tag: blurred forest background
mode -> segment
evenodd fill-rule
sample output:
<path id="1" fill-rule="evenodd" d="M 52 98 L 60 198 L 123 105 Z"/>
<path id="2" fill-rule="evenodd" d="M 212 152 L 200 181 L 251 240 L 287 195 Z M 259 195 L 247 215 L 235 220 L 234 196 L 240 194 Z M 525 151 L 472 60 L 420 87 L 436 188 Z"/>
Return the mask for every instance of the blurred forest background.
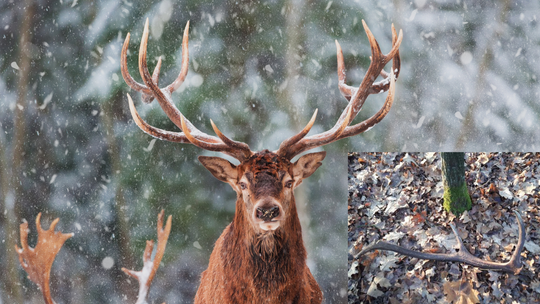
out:
<path id="1" fill-rule="evenodd" d="M 235 192 L 216 179 L 197 162 L 196 155 L 211 155 L 193 146 L 157 141 L 142 132 L 131 120 L 125 97 L 130 90 L 120 75 L 120 48 L 128 31 L 132 33 L 128 61 L 130 73 L 138 80 L 137 67 L 138 46 L 146 17 L 150 19 L 149 63 L 152 69 L 160 55 L 164 59 L 160 84 L 170 83 L 180 70 L 182 30 L 190 19 L 190 69 L 184 85 L 172 96 L 180 110 L 201 129 L 211 134 L 210 117 L 230 137 L 248 143 L 253 150 L 276 149 L 281 141 L 303 128 L 316 108 L 320 109 L 314 133 L 331 127 L 347 103 L 337 89 L 335 38 L 342 44 L 350 85 L 358 86 L 369 64 L 370 48 L 360 21 L 365 19 L 385 53 L 391 49 L 391 23 L 405 32 L 401 49 L 402 67 L 393 108 L 384 121 L 365 134 L 324 147 L 329 153 L 322 167 L 296 191 L 302 218 L 310 268 L 325 293 L 326 303 L 347 303 L 346 151 L 537 150 L 540 144 L 539 76 L 540 34 L 537 21 L 540 5 L 538 1 L 433 1 L 423 0 L 339 1 L 289 0 L 247 1 L 173 0 L 151 1 L 5 0 L 0 3 L 0 227 L 0 303 L 42 303 L 41 295 L 20 268 L 13 247 L 19 240 L 18 224 L 25 220 L 30 223 L 32 245 L 36 241 L 34 218 L 41 211 L 45 228 L 56 216 L 61 218 L 58 228 L 76 235 L 66 242 L 52 269 L 53 296 L 58 303 L 119 303 L 135 297 L 137 285 L 119 270 L 121 266 L 139 270 L 146 239 L 155 239 L 155 220 L 160 209 L 173 216 L 173 227 L 162 265 L 153 284 L 150 299 L 170 303 L 192 303 L 201 273 L 206 267 L 213 244 L 234 214 Z M 142 106 L 139 93 L 132 93 L 142 116 L 151 124 L 164 129 L 176 130 L 156 103 Z M 366 119 L 378 110 L 387 94 L 370 97 L 356 121 Z"/>

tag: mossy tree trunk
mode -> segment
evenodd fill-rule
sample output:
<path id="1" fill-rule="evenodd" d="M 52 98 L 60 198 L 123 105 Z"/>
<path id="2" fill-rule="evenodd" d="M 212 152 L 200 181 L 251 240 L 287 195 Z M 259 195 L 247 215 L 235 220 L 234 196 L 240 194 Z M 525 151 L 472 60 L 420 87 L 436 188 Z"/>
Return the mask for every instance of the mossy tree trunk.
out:
<path id="1" fill-rule="evenodd" d="M 465 179 L 465 156 L 463 152 L 441 152 L 442 162 L 443 179 L 444 189 L 444 206 L 445 210 L 454 214 L 458 215 L 467 210 L 471 210 L 472 204 Z"/>

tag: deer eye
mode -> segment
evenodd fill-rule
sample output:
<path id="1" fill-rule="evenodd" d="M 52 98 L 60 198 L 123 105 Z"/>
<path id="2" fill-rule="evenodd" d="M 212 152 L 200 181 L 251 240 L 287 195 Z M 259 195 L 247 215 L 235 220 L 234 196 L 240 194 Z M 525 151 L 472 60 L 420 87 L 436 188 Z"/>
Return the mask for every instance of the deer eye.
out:
<path id="1" fill-rule="evenodd" d="M 290 180 L 285 183 L 285 187 L 290 188 L 292 188 L 293 182 L 293 180 Z"/>
<path id="2" fill-rule="evenodd" d="M 247 189 L 247 187 L 246 183 L 242 182 L 239 184 L 241 189 L 243 190 Z"/>

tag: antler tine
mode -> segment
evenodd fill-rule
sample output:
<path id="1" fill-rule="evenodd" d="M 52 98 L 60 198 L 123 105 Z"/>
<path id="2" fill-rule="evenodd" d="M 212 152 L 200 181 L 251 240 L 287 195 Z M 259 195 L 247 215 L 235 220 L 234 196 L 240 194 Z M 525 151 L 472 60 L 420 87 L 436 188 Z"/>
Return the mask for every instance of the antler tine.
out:
<path id="1" fill-rule="evenodd" d="M 368 119 L 357 124 L 352 126 L 348 126 L 338 139 L 349 137 L 366 131 L 381 121 L 389 112 L 393 103 L 395 94 L 395 78 L 392 72 L 390 75 L 390 80 L 388 94 L 384 104 L 379 111 Z"/>
<path id="2" fill-rule="evenodd" d="M 514 210 L 515 216 L 516 214 L 519 229 L 518 234 L 518 242 L 510 260 L 505 263 L 500 263 L 489 261 L 485 261 L 469 253 L 458 234 L 454 225 L 450 224 L 452 230 L 455 235 L 459 245 L 459 251 L 445 254 L 420 252 L 408 249 L 380 240 L 373 244 L 366 247 L 355 256 L 355 259 L 373 250 L 382 250 L 393 251 L 408 256 L 421 259 L 452 262 L 458 262 L 462 263 L 483 269 L 490 269 L 499 270 L 515 274 L 518 274 L 522 268 L 521 263 L 521 253 L 523 249 L 526 237 L 524 223 L 520 214 Z"/>
<path id="3" fill-rule="evenodd" d="M 389 89 L 389 76 L 391 75 L 382 69 L 380 75 L 385 78 L 379 82 L 373 83 L 370 89 L 370 94 L 375 94 L 385 92 Z M 400 68 L 400 60 L 399 49 L 397 49 L 393 57 L 393 61 L 391 73 L 394 73 L 395 79 L 399 78 Z M 394 26 L 392 23 L 392 43 L 393 47 L 396 45 L 398 37 Z M 390 59 L 391 52 L 385 56 Z M 401 30 L 400 33 L 401 35 Z"/>
<path id="4" fill-rule="evenodd" d="M 393 63 L 392 70 L 395 75 L 396 80 L 399 77 L 401 60 L 400 59 L 399 48 L 398 48 L 393 58 Z M 392 25 L 392 46 L 395 46 L 398 40 L 398 36 L 393 23 Z M 402 35 L 402 31 L 400 29 L 400 35 Z"/>
<path id="5" fill-rule="evenodd" d="M 370 57 L 371 61 L 375 61 L 376 62 L 380 60 L 382 55 L 382 53 L 380 47 L 373 34 L 372 33 L 364 20 L 362 20 L 362 23 L 370 44 L 372 57 L 371 55 Z M 375 74 L 378 75 L 379 73 Z"/>
<path id="6" fill-rule="evenodd" d="M 55 219 L 51 224 L 48 230 L 44 230 L 41 225 L 41 212 L 36 216 L 36 227 L 38 235 L 38 241 L 34 248 L 29 247 L 27 240 L 29 231 L 27 222 L 20 224 L 21 249 L 16 244 L 15 247 L 21 265 L 28 275 L 28 278 L 38 285 L 42 292 L 44 299 L 47 304 L 54 304 L 50 291 L 49 285 L 51 268 L 55 258 L 59 252 L 65 241 L 74 235 L 73 233 L 65 234 L 59 231 L 54 231 L 59 221 L 59 218 Z"/>
<path id="7" fill-rule="evenodd" d="M 28 224 L 29 223 L 25 222 L 20 225 L 20 234 L 21 248 L 22 250 L 26 250 L 29 248 L 27 238 L 28 240 L 28 232 L 29 234 Z M 24 263 L 21 256 L 19 254 L 19 257 L 21 264 L 27 264 L 25 263 Z M 17 250 L 18 251 L 20 250 L 16 244 L 15 247 Z M 41 215 L 41 213 L 39 213 L 38 216 L 39 218 Z"/>
<path id="8" fill-rule="evenodd" d="M 157 87 L 159 80 L 159 75 L 161 67 L 162 61 L 160 56 L 157 64 L 152 75 L 152 80 L 156 85 Z M 154 100 L 154 96 L 150 93 L 148 94 L 144 93 L 143 92 L 142 97 L 143 102 L 148 104 L 152 102 Z"/>
<path id="9" fill-rule="evenodd" d="M 158 59 L 158 63 L 157 63 L 153 73 L 152 75 L 152 79 L 155 84 L 158 85 L 159 85 L 159 77 L 162 61 L 161 55 Z"/>
<path id="10" fill-rule="evenodd" d="M 508 263 L 509 267 L 514 270 L 514 274 L 518 274 L 521 269 L 521 253 L 524 247 L 526 239 L 526 232 L 524 223 L 520 213 L 515 210 L 513 211 L 517 218 L 518 222 L 518 242 L 514 251 Z"/>
<path id="11" fill-rule="evenodd" d="M 353 112 L 351 107 L 348 107 L 344 110 L 346 111 L 346 115 L 344 119 L 333 127 L 332 129 L 326 132 L 325 136 L 320 138 L 317 142 L 317 146 L 321 146 L 329 143 L 334 141 L 338 139 L 346 129 L 348 125 L 353 118 Z M 285 144 L 281 144 L 276 154 L 280 155 L 286 158 L 291 159 L 295 156 L 306 150 L 308 150 L 315 147 L 308 145 L 304 146 L 301 150 L 290 148 L 295 146 L 295 143 L 291 143 L 290 145 Z M 292 141 L 296 140 L 296 143 L 299 143 L 305 135 L 304 133 L 307 129 L 307 133 L 311 127 L 308 123 L 309 129 L 306 127 L 303 131 L 291 138 L 285 141 Z"/>
<path id="12" fill-rule="evenodd" d="M 335 128 L 335 131 L 330 133 L 330 135 L 320 141 L 319 140 L 320 145 L 324 145 L 334 141 L 338 139 L 346 129 L 350 123 L 353 119 L 353 111 L 352 107 L 348 107 L 348 110 L 347 108 L 345 109 L 346 113 L 345 119 L 340 123 L 338 128 Z"/>
<path id="13" fill-rule="evenodd" d="M 339 78 L 338 86 L 342 95 L 349 101 L 356 90 L 355 88 L 346 84 L 346 77 L 343 54 L 341 47 L 336 39 L 337 58 L 338 80 Z M 392 23 L 392 44 L 393 48 L 391 52 L 390 52 L 382 57 L 387 61 L 393 58 L 393 64 L 392 69 L 396 79 L 399 77 L 400 67 L 400 61 L 399 48 L 395 48 L 396 52 L 393 52 L 397 42 L 398 36 L 394 26 Z M 381 69 L 380 74 L 384 79 L 371 85 L 370 94 L 382 93 L 387 91 L 389 87 L 389 78 L 390 74 Z M 372 46 L 372 55 L 374 51 L 380 60 L 381 53 L 380 48 L 376 40 L 364 21 L 362 21 L 371 45 L 374 41 L 375 46 Z M 373 62 L 373 54 L 371 58 Z M 402 35 L 401 30 L 399 35 Z"/>
<path id="14" fill-rule="evenodd" d="M 185 28 L 183 35 L 182 50 L 182 57 L 181 70 L 178 77 L 170 85 L 165 88 L 171 93 L 178 89 L 184 81 L 188 71 L 189 57 L 189 51 L 188 47 L 189 37 L 189 26 L 190 22 L 188 21 Z"/>
<path id="15" fill-rule="evenodd" d="M 133 90 L 137 91 L 142 92 L 145 94 L 150 94 L 151 90 L 147 87 L 144 85 L 139 83 L 133 79 L 129 72 L 127 68 L 127 52 L 129 44 L 130 37 L 130 33 L 128 33 L 124 42 L 121 53 L 121 73 L 125 81 Z"/>
<path id="16" fill-rule="evenodd" d="M 146 86 L 151 89 L 151 94 L 160 101 L 167 99 L 163 93 L 155 83 L 154 83 L 147 66 L 147 48 L 149 33 L 149 21 L 147 18 L 144 29 L 139 50 L 139 71 L 142 79 Z M 160 102 L 161 106 L 162 102 Z"/>
<path id="17" fill-rule="evenodd" d="M 149 32 L 149 21 L 147 18 L 145 25 L 141 41 L 139 55 L 139 71 L 144 82 L 150 89 L 153 95 L 158 101 L 162 109 L 174 124 L 183 131 L 180 117 L 183 116 L 181 112 L 175 106 L 170 98 L 170 91 L 168 90 L 163 91 L 153 82 L 147 67 L 147 47 Z M 219 139 L 205 134 L 199 131 L 190 121 L 186 119 L 186 125 L 194 135 L 196 137 L 201 137 L 201 140 L 212 142 L 219 142 Z"/>
<path id="18" fill-rule="evenodd" d="M 167 221 L 165 225 L 163 224 L 164 220 L 164 210 L 161 210 L 158 216 L 157 228 L 158 240 L 158 245 L 155 257 L 154 258 L 153 266 L 151 274 L 149 278 L 150 283 L 152 281 L 158 268 L 164 254 L 169 234 L 171 229 L 172 223 L 172 216 L 170 215 L 168 216 Z"/>
<path id="19" fill-rule="evenodd" d="M 338 87 L 342 95 L 349 101 L 351 97 L 355 90 L 355 88 L 346 84 L 346 71 L 344 63 L 344 59 L 342 49 L 338 41 L 336 40 L 335 39 L 337 58 L 337 63 L 338 83 Z"/>
<path id="20" fill-rule="evenodd" d="M 127 66 L 127 51 L 129 44 L 130 37 L 130 33 L 128 33 L 125 40 L 122 48 L 121 57 L 121 72 L 123 77 L 126 82 L 133 90 L 138 91 L 142 93 L 142 100 L 146 103 L 151 103 L 155 97 L 151 93 L 152 91 L 146 86 L 135 81 L 129 73 Z M 153 82 L 157 85 L 159 80 L 159 74 L 162 62 L 160 57 L 156 66 L 154 70 L 152 78 Z"/>
<path id="21" fill-rule="evenodd" d="M 401 29 L 398 37 L 395 34 L 395 27 L 392 32 L 393 47 L 387 55 L 382 55 L 379 45 L 366 23 L 362 21 L 367 36 L 370 43 L 372 56 L 370 65 L 366 74 L 361 84 L 358 89 L 353 88 L 345 84 L 346 76 L 341 47 L 337 41 L 336 42 L 338 69 L 339 88 L 342 95 L 349 100 L 349 103 L 342 113 L 334 126 L 329 130 L 322 133 L 303 138 L 295 143 L 287 145 L 281 144 L 277 154 L 286 155 L 291 158 L 307 150 L 330 143 L 339 139 L 355 135 L 365 131 L 385 117 L 389 110 L 393 102 L 394 92 L 395 70 L 399 70 L 400 59 L 398 51 L 403 38 L 403 33 Z M 382 92 L 381 91 L 390 90 L 389 94 L 383 107 L 373 116 L 367 120 L 352 127 L 348 126 L 360 111 L 365 101 L 370 94 Z M 374 84 L 375 80 L 389 61 L 396 58 L 392 71 L 387 78 L 378 83 Z M 338 133 L 336 132 L 343 127 L 345 128 Z M 348 124 L 344 126 L 345 121 Z"/>
<path id="22" fill-rule="evenodd" d="M 213 143 L 200 140 L 193 136 L 189 130 L 186 125 L 186 120 L 182 115 L 181 122 L 184 130 L 184 133 L 188 140 L 194 145 L 201 148 L 206 150 L 220 152 L 231 156 L 241 161 L 246 159 L 253 154 L 253 153 L 245 143 L 245 147 L 239 147 L 241 143 L 233 141 L 227 138 L 218 130 L 216 131 L 222 136 L 227 139 L 225 143 Z M 233 146 L 231 146 L 227 143 L 232 143 Z M 213 128 L 215 126 L 212 121 Z M 215 131 L 217 128 L 214 128 Z"/>
<path id="23" fill-rule="evenodd" d="M 198 140 L 198 139 L 193 136 L 187 127 L 186 123 L 186 119 L 182 116 L 181 117 L 181 125 L 185 130 L 184 134 L 189 141 L 196 146 L 202 148 L 206 150 L 215 151 L 219 151 L 219 150 L 216 146 L 206 142 Z"/>
<path id="24" fill-rule="evenodd" d="M 312 127 L 316 119 L 317 113 L 318 113 L 318 109 L 317 108 L 312 116 L 312 117 L 308 123 L 301 132 L 282 142 L 278 150 L 280 150 L 293 144 L 294 144 L 303 138 L 308 134 Z"/>
<path id="25" fill-rule="evenodd" d="M 225 136 L 217 127 L 214 122 L 210 119 L 211 124 L 214 131 L 219 138 L 228 146 L 236 150 L 240 151 L 244 158 L 249 158 L 253 153 L 250 149 L 248 145 L 242 142 L 235 141 Z"/>
<path id="26" fill-rule="evenodd" d="M 396 59 L 393 64 L 392 73 L 395 73 L 396 68 L 399 72 L 400 66 L 399 49 L 403 36 L 402 30 L 400 30 L 400 34 L 395 39 L 395 29 L 392 24 L 392 49 L 386 55 L 382 55 L 379 45 L 366 23 L 362 21 L 371 46 L 372 56 L 370 57 L 371 63 L 358 91 L 364 90 L 367 94 L 360 96 L 350 103 L 356 103 L 356 108 L 360 110 L 368 95 L 382 93 L 389 89 L 389 81 L 388 77 L 374 84 L 374 81 L 380 73 L 388 75 L 383 69 L 386 64 L 391 60 Z"/>

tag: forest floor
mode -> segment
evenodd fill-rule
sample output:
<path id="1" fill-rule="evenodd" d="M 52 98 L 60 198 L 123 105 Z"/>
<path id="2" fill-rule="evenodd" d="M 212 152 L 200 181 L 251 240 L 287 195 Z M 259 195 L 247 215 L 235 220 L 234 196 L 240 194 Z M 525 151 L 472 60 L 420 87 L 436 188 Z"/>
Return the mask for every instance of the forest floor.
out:
<path id="1" fill-rule="evenodd" d="M 538 230 L 540 226 L 540 153 L 465 153 L 466 179 L 473 204 L 472 210 L 456 217 L 443 209 L 443 190 L 440 153 L 350 153 L 348 157 L 349 194 L 348 211 L 349 268 L 348 275 L 348 299 L 350 303 L 540 303 L 540 234 Z M 482 259 L 500 262 L 508 261 L 517 242 L 518 228 L 517 220 L 513 210 L 521 213 L 526 227 L 526 243 L 521 255 L 523 268 L 517 275 L 450 262 L 437 262 L 407 257 L 390 251 L 374 251 L 360 257 L 354 257 L 363 247 L 381 239 L 418 251 L 439 252 L 452 252 L 458 243 L 449 225 L 455 223 L 459 234 L 470 253 Z"/>

